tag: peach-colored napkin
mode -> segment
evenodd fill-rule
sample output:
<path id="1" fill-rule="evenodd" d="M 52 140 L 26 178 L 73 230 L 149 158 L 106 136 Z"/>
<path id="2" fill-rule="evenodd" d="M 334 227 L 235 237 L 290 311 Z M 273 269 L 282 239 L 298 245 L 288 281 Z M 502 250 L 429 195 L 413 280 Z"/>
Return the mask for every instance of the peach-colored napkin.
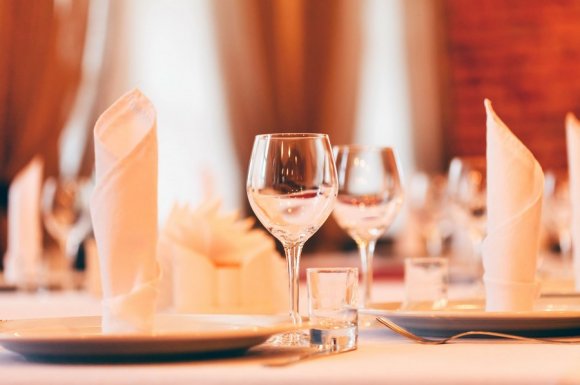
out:
<path id="1" fill-rule="evenodd" d="M 171 271 L 163 277 L 172 277 L 172 297 L 175 310 L 179 312 L 232 313 L 275 313 L 286 310 L 287 305 L 287 283 L 284 259 L 276 252 L 274 241 L 264 230 L 251 229 L 253 221 L 249 219 L 239 219 L 236 213 L 222 213 L 218 200 L 212 200 L 205 203 L 194 209 L 187 206 L 174 206 L 160 237 L 160 258 L 164 266 Z"/>
<path id="2" fill-rule="evenodd" d="M 43 170 L 43 162 L 39 157 L 35 157 L 15 176 L 9 188 L 8 207 L 8 241 L 5 262 L 5 279 L 7 283 L 25 287 L 37 285 L 40 261 L 42 250 L 42 241 L 40 215 L 40 199 Z"/>
<path id="3" fill-rule="evenodd" d="M 96 183 L 91 202 L 91 212 L 100 263 L 103 294 L 102 327 L 104 333 L 151 332 L 153 325 L 159 271 L 156 261 L 157 229 L 157 158 L 156 113 L 152 103 L 138 90 L 133 90 L 120 98 L 99 117 L 94 130 L 96 177 Z"/>
<path id="4" fill-rule="evenodd" d="M 568 161 L 570 192 L 570 197 L 577 197 L 571 200 L 572 218 L 571 228 L 573 249 L 573 263 L 574 277 L 576 290 L 580 290 L 580 199 L 578 199 L 580 196 L 580 122 L 572 113 L 568 113 L 566 117 L 566 134 Z"/>
<path id="5" fill-rule="evenodd" d="M 539 164 L 532 154 L 516 137 L 494 112 L 490 101 L 486 99 L 485 104 L 487 116 L 487 235 L 482 248 L 484 271 L 484 281 L 486 292 L 486 309 L 493 311 L 519 311 L 532 310 L 540 286 L 536 280 L 536 269 L 539 244 L 540 219 L 543 194 L 544 176 Z"/>

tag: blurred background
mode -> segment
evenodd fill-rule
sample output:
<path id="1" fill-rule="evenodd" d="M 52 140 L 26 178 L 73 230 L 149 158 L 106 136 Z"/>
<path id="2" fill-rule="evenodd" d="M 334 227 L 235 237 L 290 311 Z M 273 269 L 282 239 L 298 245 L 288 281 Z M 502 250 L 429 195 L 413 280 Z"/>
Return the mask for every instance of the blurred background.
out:
<path id="1" fill-rule="evenodd" d="M 1 225 L 0 247 L 5 250 L 8 188 L 16 173 L 38 154 L 43 158 L 45 176 L 91 176 L 93 168 L 92 128 L 98 116 L 119 96 L 137 87 L 152 100 L 158 111 L 160 224 L 176 201 L 198 204 L 212 194 L 221 197 L 225 207 L 251 214 L 245 193 L 244 182 L 254 135 L 269 132 L 327 132 L 333 144 L 360 143 L 395 147 L 406 180 L 407 202 L 416 202 L 425 184 L 412 182 L 414 175 L 446 174 L 452 158 L 485 154 L 485 116 L 483 98 L 491 99 L 499 115 L 536 156 L 545 170 L 566 170 L 564 115 L 570 111 L 580 114 L 580 23 L 580 0 L 358 0 L 27 0 L 0 0 L 0 197 Z M 311 250 L 333 250 L 348 244 L 348 237 L 330 220 L 307 247 Z M 397 224 L 389 237 L 413 226 L 407 221 Z"/>

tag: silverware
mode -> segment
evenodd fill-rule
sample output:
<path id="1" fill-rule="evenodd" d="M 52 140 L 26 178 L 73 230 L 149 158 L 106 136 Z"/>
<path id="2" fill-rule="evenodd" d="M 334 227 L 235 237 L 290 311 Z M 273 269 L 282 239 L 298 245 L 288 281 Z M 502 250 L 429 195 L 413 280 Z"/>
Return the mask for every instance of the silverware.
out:
<path id="1" fill-rule="evenodd" d="M 386 318 L 378 317 L 375 319 L 380 323 L 396 333 L 407 338 L 422 344 L 437 345 L 445 344 L 464 337 L 475 336 L 486 336 L 523 341 L 529 342 L 544 343 L 571 344 L 576 344 L 580 343 L 580 338 L 570 338 L 564 339 L 548 338 L 526 337 L 512 334 L 486 331 L 469 331 L 463 332 L 444 338 L 426 338 L 415 334 Z"/>

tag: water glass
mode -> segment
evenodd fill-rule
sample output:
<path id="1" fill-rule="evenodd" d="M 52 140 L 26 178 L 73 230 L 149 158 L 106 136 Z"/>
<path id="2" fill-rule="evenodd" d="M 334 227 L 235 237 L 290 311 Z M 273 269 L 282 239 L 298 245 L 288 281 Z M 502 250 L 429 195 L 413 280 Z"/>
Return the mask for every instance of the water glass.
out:
<path id="1" fill-rule="evenodd" d="M 322 350 L 333 351 L 343 351 L 355 349 L 357 345 L 358 333 L 358 312 L 357 308 L 358 286 L 358 268 L 353 268 L 307 268 L 308 306 L 311 327 L 310 334 L 310 345 Z"/>
<path id="2" fill-rule="evenodd" d="M 407 258 L 405 261 L 405 295 L 404 308 L 410 310 L 435 310 L 444 308 L 447 304 L 448 276 L 448 260 L 442 257 L 422 257 L 418 258 Z"/>

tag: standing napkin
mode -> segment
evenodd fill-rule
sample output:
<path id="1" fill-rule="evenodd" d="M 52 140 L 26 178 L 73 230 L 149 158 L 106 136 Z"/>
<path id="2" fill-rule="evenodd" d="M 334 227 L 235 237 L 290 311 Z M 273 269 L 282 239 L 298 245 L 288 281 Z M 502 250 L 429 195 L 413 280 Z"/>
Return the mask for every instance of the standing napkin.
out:
<path id="1" fill-rule="evenodd" d="M 543 173 L 539 164 L 532 154 L 515 136 L 493 111 L 490 100 L 485 99 L 487 119 L 487 236 L 483 244 L 484 281 L 486 292 L 486 310 L 497 311 L 523 311 L 532 309 L 539 287 L 535 277 L 539 244 L 540 219 L 544 180 Z"/>
<path id="2" fill-rule="evenodd" d="M 577 198 L 580 197 L 580 121 L 570 112 L 566 117 L 566 132 L 570 190 L 570 197 L 575 197 L 575 199 L 571 199 L 572 215 L 572 221 L 571 226 L 572 232 L 573 254 L 573 265 L 575 284 L 576 290 L 580 290 L 580 200 Z"/>
<path id="3" fill-rule="evenodd" d="M 8 206 L 8 244 L 5 261 L 5 278 L 8 283 L 24 287 L 37 285 L 38 272 L 42 250 L 42 242 L 40 216 L 40 198 L 43 168 L 43 161 L 38 157 L 34 157 L 15 177 L 9 189 Z"/>
<path id="4" fill-rule="evenodd" d="M 263 230 L 251 228 L 254 220 L 239 218 L 237 213 L 222 212 L 219 201 L 211 199 L 194 209 L 187 206 L 174 206 L 160 237 L 160 259 L 165 262 L 164 278 L 171 277 L 172 302 L 176 311 L 198 313 L 250 313 L 271 314 L 285 311 L 287 303 L 287 279 L 284 261 L 276 251 L 274 241 L 270 235 Z"/>
<path id="5" fill-rule="evenodd" d="M 158 269 L 156 261 L 157 227 L 157 158 L 156 113 L 152 104 L 140 91 L 134 90 L 123 96 L 99 117 L 94 130 L 96 177 L 96 183 L 91 202 L 91 211 L 100 264 L 103 294 L 103 316 L 102 327 L 104 333 L 138 332 L 148 332 L 152 330 L 158 279 Z"/>

